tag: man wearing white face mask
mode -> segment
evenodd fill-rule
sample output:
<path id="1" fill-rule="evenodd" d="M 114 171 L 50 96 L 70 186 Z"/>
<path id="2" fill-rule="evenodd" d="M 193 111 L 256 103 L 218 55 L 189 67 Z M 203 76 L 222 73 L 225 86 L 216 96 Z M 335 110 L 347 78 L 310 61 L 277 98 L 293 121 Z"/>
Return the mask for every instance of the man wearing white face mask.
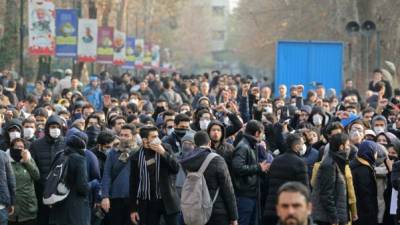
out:
<path id="1" fill-rule="evenodd" d="M 0 150 L 6 151 L 5 150 L 9 149 L 11 141 L 17 138 L 23 137 L 22 136 L 22 129 L 21 120 L 17 119 L 13 119 L 11 120 L 5 124 L 4 129 L 4 140 L 0 145 Z"/>
<path id="2" fill-rule="evenodd" d="M 387 131 L 387 121 L 385 117 L 381 115 L 376 115 L 378 116 L 373 117 L 371 124 L 374 131 L 376 135 Z"/>
<path id="3" fill-rule="evenodd" d="M 35 121 L 31 119 L 25 119 L 22 124 L 23 128 L 23 137 L 25 141 L 25 145 L 28 150 L 29 148 L 31 143 L 36 140 L 35 136 L 36 128 Z"/>
<path id="4" fill-rule="evenodd" d="M 45 127 L 45 136 L 39 139 L 34 141 L 31 145 L 29 149 L 32 157 L 36 163 L 39 169 L 40 173 L 40 180 L 35 183 L 35 187 L 36 193 L 38 200 L 38 215 L 37 220 L 38 224 L 46 225 L 49 224 L 49 212 L 50 208 L 42 204 L 42 196 L 44 187 L 48 173 L 49 173 L 51 164 L 57 152 L 64 150 L 65 148 L 64 136 L 62 132 L 63 120 L 57 115 L 51 115 L 47 120 Z"/>

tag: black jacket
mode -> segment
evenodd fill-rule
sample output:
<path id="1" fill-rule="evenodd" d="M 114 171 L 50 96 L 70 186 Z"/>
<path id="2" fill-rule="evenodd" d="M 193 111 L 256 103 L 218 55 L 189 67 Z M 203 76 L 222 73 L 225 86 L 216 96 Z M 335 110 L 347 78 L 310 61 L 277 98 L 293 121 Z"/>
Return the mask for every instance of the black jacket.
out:
<path id="1" fill-rule="evenodd" d="M 18 127 L 19 131 L 20 129 L 20 133 L 21 139 L 23 136 L 23 132 L 22 121 L 19 119 L 12 119 L 6 123 L 4 127 L 3 139 L 1 143 L 0 144 L 0 150 L 1 150 L 5 151 L 10 148 L 10 139 L 8 129 L 9 129 L 14 126 Z"/>
<path id="2" fill-rule="evenodd" d="M 269 216 L 276 216 L 276 211 L 275 207 L 277 199 L 277 192 L 280 186 L 287 182 L 292 181 L 297 181 L 302 183 L 308 187 L 309 186 L 309 182 L 307 170 L 307 166 L 301 157 L 296 153 L 290 150 L 288 150 L 283 154 L 274 159 L 271 165 L 270 169 L 268 173 L 268 191 L 267 198 L 265 206 L 264 215 Z"/>
<path id="3" fill-rule="evenodd" d="M 89 190 L 87 170 L 86 164 L 86 160 L 84 151 L 75 149 L 67 148 L 65 151 L 65 155 L 68 155 L 68 167 L 66 181 L 67 186 L 70 187 L 70 192 L 66 199 L 55 205 L 51 208 L 50 215 L 50 224 L 63 224 L 86 225 L 90 224 Z"/>
<path id="4" fill-rule="evenodd" d="M 37 165 L 40 172 L 39 188 L 45 184 L 46 178 L 49 172 L 51 164 L 57 152 L 65 149 L 65 145 L 64 138 L 62 134 L 56 139 L 50 137 L 49 132 L 49 124 L 59 124 L 62 128 L 62 123 L 63 123 L 61 118 L 57 116 L 52 116 L 48 118 L 45 127 L 45 136 L 35 141 L 31 144 L 30 149 L 31 154 Z M 40 195 L 41 197 L 41 192 Z"/>
<path id="5" fill-rule="evenodd" d="M 242 140 L 238 144 L 234 151 L 232 161 L 232 173 L 235 190 L 236 195 L 244 197 L 255 198 L 258 196 L 259 191 L 259 179 L 262 172 L 261 168 L 258 161 L 258 153 L 256 149 L 257 140 L 253 137 L 246 134 L 244 134 Z"/>
<path id="6" fill-rule="evenodd" d="M 352 171 L 353 181 L 357 202 L 357 210 L 359 219 L 353 224 L 357 225 L 376 225 L 377 223 L 378 204 L 377 199 L 377 187 L 374 169 L 368 164 L 360 162 L 359 158 L 354 159 L 356 160 L 351 161 L 350 166 Z"/>
<path id="7" fill-rule="evenodd" d="M 338 165 L 335 161 L 332 156 L 333 153 L 329 152 L 324 158 L 320 165 L 317 176 L 312 195 L 313 213 L 313 218 L 315 221 L 324 222 L 332 224 L 337 223 L 344 224 L 348 222 L 348 217 L 347 190 L 345 178 L 343 172 L 341 172 Z"/>
<path id="8" fill-rule="evenodd" d="M 227 166 L 222 157 L 215 157 L 210 163 L 204 173 L 204 176 L 206 180 L 208 189 L 210 193 L 211 198 L 215 198 L 214 197 L 218 188 L 220 188 L 218 196 L 213 206 L 213 214 L 224 214 L 228 216 L 231 221 L 238 219 L 238 214 L 236 204 L 236 200 L 233 187 L 230 176 Z M 192 156 L 184 159 L 181 163 L 182 166 L 185 170 L 195 172 L 193 171 L 198 171 L 201 165 L 205 159 L 212 151 L 208 149 L 195 149 Z"/>
<path id="9" fill-rule="evenodd" d="M 95 147 L 89 150 L 93 152 L 98 160 L 100 172 L 100 177 L 103 177 L 104 166 L 106 161 L 107 157 L 106 153 L 102 152 L 99 148 L 98 146 Z"/>
<path id="10" fill-rule="evenodd" d="M 176 213 L 180 211 L 180 202 L 178 194 L 176 188 L 175 183 L 176 175 L 178 172 L 180 167 L 178 162 L 173 153 L 169 145 L 162 144 L 166 152 L 160 159 L 160 173 L 159 178 L 161 195 L 164 205 L 167 214 L 172 214 Z M 130 185 L 130 194 L 131 212 L 138 212 L 139 206 L 138 202 L 137 195 L 139 184 L 139 168 L 138 163 L 140 150 L 132 154 L 131 160 Z"/>
<path id="11" fill-rule="evenodd" d="M 226 135 L 226 131 L 225 127 L 221 122 L 217 120 L 212 120 L 214 121 L 211 121 L 208 127 L 207 132 L 210 136 L 210 133 L 212 126 L 217 125 L 221 127 L 222 133 L 221 139 L 218 142 L 212 141 L 211 149 L 215 149 L 216 153 L 217 153 L 222 156 L 227 164 L 229 169 L 231 169 L 232 158 L 234 149 L 233 145 L 230 144 L 225 141 Z"/>
<path id="12" fill-rule="evenodd" d="M 383 97 L 389 99 L 392 97 L 393 93 L 392 87 L 389 81 L 385 80 L 381 80 L 385 85 L 385 92 Z M 374 92 L 378 92 L 379 90 L 377 88 L 377 82 L 374 86 L 373 81 L 371 81 L 370 80 L 368 89 Z"/>

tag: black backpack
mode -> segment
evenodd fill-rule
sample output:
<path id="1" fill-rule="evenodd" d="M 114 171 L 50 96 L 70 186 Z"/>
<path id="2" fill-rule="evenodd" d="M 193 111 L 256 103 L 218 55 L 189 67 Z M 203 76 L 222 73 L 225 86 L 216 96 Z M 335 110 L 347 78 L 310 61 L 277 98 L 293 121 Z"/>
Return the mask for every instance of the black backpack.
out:
<path id="1" fill-rule="evenodd" d="M 66 180 L 68 168 L 68 156 L 65 155 L 63 151 L 57 153 L 52 163 L 49 174 L 47 176 L 43 194 L 43 205 L 52 205 L 59 202 L 63 201 L 69 194 L 70 190 L 66 185 Z"/>

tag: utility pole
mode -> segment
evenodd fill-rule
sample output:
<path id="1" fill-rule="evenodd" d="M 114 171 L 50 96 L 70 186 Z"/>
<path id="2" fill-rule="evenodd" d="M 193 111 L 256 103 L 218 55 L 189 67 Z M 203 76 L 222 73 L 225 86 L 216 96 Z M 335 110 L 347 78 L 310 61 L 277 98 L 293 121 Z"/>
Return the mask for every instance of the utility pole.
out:
<path id="1" fill-rule="evenodd" d="M 20 59 L 20 67 L 19 69 L 20 77 L 24 77 L 24 58 L 23 54 L 24 50 L 24 34 L 25 30 L 24 21 L 24 0 L 21 0 L 20 3 L 20 47 L 19 57 Z"/>

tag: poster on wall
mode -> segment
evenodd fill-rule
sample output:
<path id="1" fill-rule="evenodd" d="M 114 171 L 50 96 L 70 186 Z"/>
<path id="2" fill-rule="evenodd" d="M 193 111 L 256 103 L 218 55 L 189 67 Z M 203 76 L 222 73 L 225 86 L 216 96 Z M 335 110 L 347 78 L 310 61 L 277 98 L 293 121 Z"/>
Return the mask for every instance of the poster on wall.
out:
<path id="1" fill-rule="evenodd" d="M 29 20 L 28 24 L 29 30 L 29 45 L 28 50 L 30 54 L 35 55 L 46 55 L 51 56 L 55 54 L 55 15 L 56 13 L 54 3 L 50 0 L 29 0 L 28 10 L 29 16 L 28 14 Z"/>
<path id="2" fill-rule="evenodd" d="M 151 49 L 152 55 L 152 57 L 151 66 L 155 68 L 159 68 L 160 66 L 160 46 L 158 45 L 152 45 Z"/>
<path id="3" fill-rule="evenodd" d="M 144 39 L 136 39 L 135 44 L 135 58 L 136 56 L 135 66 L 141 68 L 139 67 L 143 67 L 144 49 Z"/>
<path id="4" fill-rule="evenodd" d="M 108 64 L 112 64 L 113 60 L 114 52 L 113 43 L 114 33 L 114 29 L 111 27 L 99 27 L 98 30 L 98 34 L 97 55 L 97 62 L 99 63 Z"/>
<path id="5" fill-rule="evenodd" d="M 97 51 L 97 37 L 98 33 L 97 24 L 97 20 L 95 19 L 79 19 L 78 32 L 78 61 L 81 62 L 94 62 L 96 61 Z"/>
<path id="6" fill-rule="evenodd" d="M 114 33 L 113 49 L 114 47 L 113 64 L 115 65 L 123 65 L 125 64 L 126 56 L 126 34 L 123 32 L 115 30 Z"/>
<path id="7" fill-rule="evenodd" d="M 125 63 L 122 68 L 127 69 L 134 69 L 135 67 L 135 62 L 136 58 L 135 53 L 135 38 L 133 37 L 127 37 L 126 40 L 126 59 Z"/>
<path id="8" fill-rule="evenodd" d="M 74 9 L 57 9 L 56 12 L 56 56 L 63 57 L 75 57 L 77 53 L 77 42 L 78 26 L 78 22 L 77 11 Z"/>

